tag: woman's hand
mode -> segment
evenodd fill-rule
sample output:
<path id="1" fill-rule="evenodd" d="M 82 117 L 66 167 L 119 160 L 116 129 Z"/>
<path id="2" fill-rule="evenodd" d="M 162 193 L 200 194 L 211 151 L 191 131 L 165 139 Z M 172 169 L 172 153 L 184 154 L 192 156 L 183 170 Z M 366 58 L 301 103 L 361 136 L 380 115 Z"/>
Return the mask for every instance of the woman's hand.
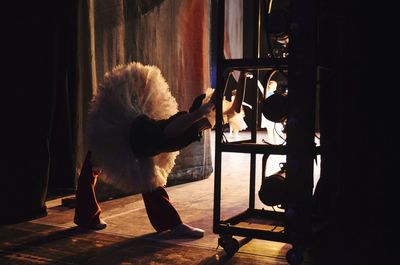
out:
<path id="1" fill-rule="evenodd" d="M 206 94 L 202 94 L 198 96 L 193 100 L 191 107 L 189 108 L 189 112 L 193 112 L 197 110 L 201 107 L 202 103 L 202 102 L 206 96 Z"/>
<path id="2" fill-rule="evenodd" d="M 174 119 L 168 124 L 164 130 L 165 135 L 170 138 L 177 137 L 186 131 L 187 129 L 198 121 L 206 117 L 215 107 L 214 108 L 214 103 L 209 102 L 202 105 L 196 110 L 193 112 L 188 112 L 182 115 L 180 115 Z M 204 128 L 206 127 L 205 125 Z"/>
<path id="3" fill-rule="evenodd" d="M 213 102 L 209 101 L 211 102 L 206 103 L 201 106 L 200 107 L 197 111 L 198 111 L 200 115 L 198 116 L 205 117 L 212 111 L 215 110 L 215 106 Z"/>

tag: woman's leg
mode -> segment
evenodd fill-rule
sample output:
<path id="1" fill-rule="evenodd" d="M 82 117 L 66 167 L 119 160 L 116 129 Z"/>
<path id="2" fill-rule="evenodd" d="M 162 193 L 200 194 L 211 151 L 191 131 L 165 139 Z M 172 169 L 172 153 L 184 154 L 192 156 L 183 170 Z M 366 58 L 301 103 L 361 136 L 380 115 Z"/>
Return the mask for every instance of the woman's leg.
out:
<path id="1" fill-rule="evenodd" d="M 166 191 L 163 187 L 159 187 L 151 192 L 142 193 L 142 195 L 145 205 L 148 217 L 152 225 L 157 232 L 160 232 L 171 229 L 176 226 L 182 224 L 182 221 L 178 213 L 174 207 L 171 203 L 168 195 Z"/>
<path id="2" fill-rule="evenodd" d="M 146 209 L 149 219 L 152 225 L 157 232 L 161 232 L 167 230 L 171 230 L 176 236 L 192 237 L 196 238 L 204 236 L 204 230 L 198 228 L 192 227 L 188 225 L 183 223 L 177 211 L 171 203 L 168 195 L 166 191 L 163 187 L 159 187 L 153 191 L 142 194 Z"/>
<path id="3" fill-rule="evenodd" d="M 101 209 L 97 201 L 94 189 L 99 172 L 93 171 L 93 168 L 91 160 L 91 152 L 89 151 L 86 156 L 80 175 L 78 181 L 77 189 L 76 194 L 76 204 L 74 220 L 75 223 L 80 226 L 92 229 L 102 229 L 106 227 L 106 223 L 100 218 Z"/>

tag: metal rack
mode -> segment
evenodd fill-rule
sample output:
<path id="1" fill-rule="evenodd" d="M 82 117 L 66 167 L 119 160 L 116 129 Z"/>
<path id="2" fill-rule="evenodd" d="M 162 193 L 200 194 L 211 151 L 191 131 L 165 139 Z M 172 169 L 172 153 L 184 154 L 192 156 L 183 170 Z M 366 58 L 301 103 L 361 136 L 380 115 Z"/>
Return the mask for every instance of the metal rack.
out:
<path id="1" fill-rule="evenodd" d="M 258 29 L 258 34 L 254 34 L 253 43 L 258 45 L 251 59 L 224 59 L 224 26 L 225 0 L 217 0 L 217 25 L 218 30 L 217 49 L 217 68 L 216 107 L 215 146 L 213 232 L 219 235 L 219 243 L 228 255 L 234 255 L 241 246 L 253 238 L 288 243 L 293 245 L 286 255 L 287 261 L 291 264 L 301 264 L 303 260 L 303 253 L 309 243 L 311 235 L 311 206 L 313 183 L 313 159 L 319 151 L 314 142 L 315 128 L 316 80 L 315 49 L 315 35 L 312 30 L 308 31 L 309 35 L 305 39 L 302 32 L 296 29 L 314 26 L 315 12 L 313 1 L 302 2 L 303 7 L 295 3 L 291 3 L 291 23 L 298 26 L 290 35 L 291 45 L 288 58 L 260 58 L 260 20 L 262 4 L 261 0 L 255 1 L 253 26 Z M 289 113 L 287 120 L 287 134 L 286 145 L 269 145 L 257 142 L 259 99 L 257 88 L 245 92 L 252 94 L 252 113 L 249 128 L 251 135 L 250 140 L 225 143 L 223 139 L 223 130 L 222 105 L 228 73 L 233 70 L 248 71 L 253 72 L 258 81 L 260 70 L 272 71 L 277 69 L 287 71 L 290 85 L 288 95 L 290 100 Z M 222 156 L 223 152 L 230 152 L 250 154 L 249 184 L 249 206 L 244 212 L 221 221 L 221 204 Z M 270 155 L 285 155 L 287 163 L 285 207 L 282 212 L 255 208 L 256 180 L 256 154 L 263 154 L 266 158 Z M 256 219 L 266 224 L 263 228 L 246 227 L 245 222 Z M 245 237 L 240 242 L 234 236 Z"/>

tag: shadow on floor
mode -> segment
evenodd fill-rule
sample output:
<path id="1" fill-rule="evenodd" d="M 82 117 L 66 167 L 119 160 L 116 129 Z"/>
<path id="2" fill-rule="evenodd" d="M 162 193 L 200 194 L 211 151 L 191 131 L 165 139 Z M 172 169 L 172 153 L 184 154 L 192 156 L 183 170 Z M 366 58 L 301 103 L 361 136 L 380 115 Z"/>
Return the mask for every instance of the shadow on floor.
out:
<path id="1" fill-rule="evenodd" d="M 204 265 L 223 264 L 241 264 L 245 265 L 270 264 L 287 264 L 284 261 L 266 257 L 257 257 L 244 253 L 238 253 L 234 256 L 229 256 L 221 249 L 213 249 L 170 244 L 155 241 L 157 234 L 147 234 L 143 236 L 132 238 L 96 232 L 76 227 L 64 228 L 26 222 L 15 225 L 0 227 L 1 240 L 0 245 L 0 265 L 42 264 L 104 264 L 110 265 L 117 264 L 192 264 Z"/>

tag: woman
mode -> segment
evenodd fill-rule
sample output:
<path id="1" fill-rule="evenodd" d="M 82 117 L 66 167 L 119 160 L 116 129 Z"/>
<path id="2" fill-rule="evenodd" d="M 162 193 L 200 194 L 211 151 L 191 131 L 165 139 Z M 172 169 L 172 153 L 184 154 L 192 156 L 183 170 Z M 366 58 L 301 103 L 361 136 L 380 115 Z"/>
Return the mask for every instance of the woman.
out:
<path id="1" fill-rule="evenodd" d="M 202 237 L 205 232 L 201 229 L 192 227 L 183 223 L 178 213 L 171 203 L 164 188 L 168 175 L 172 169 L 179 150 L 193 142 L 200 140 L 202 130 L 209 129 L 210 125 L 205 117 L 214 107 L 213 103 L 201 105 L 204 95 L 199 96 L 194 102 L 189 112 L 178 112 L 178 106 L 158 68 L 154 66 L 146 66 L 136 62 L 126 65 L 121 65 L 114 68 L 111 72 L 106 74 L 104 85 L 100 86 L 97 95 L 93 97 L 88 117 L 87 130 L 89 149 L 79 177 L 76 194 L 77 204 L 75 211 L 74 222 L 80 226 L 93 229 L 103 229 L 107 225 L 100 217 L 101 210 L 95 196 L 94 187 L 98 177 L 124 191 L 142 193 L 147 213 L 151 223 L 156 231 L 160 232 L 171 229 L 176 235 L 195 237 Z"/>
<path id="2" fill-rule="evenodd" d="M 106 74 L 104 83 L 93 98 L 88 115 L 87 132 L 89 149 L 79 179 L 76 193 L 77 203 L 74 220 L 77 225 L 92 229 L 103 229 L 107 225 L 100 217 L 101 210 L 96 200 L 94 189 L 97 177 L 101 177 L 105 181 L 124 191 L 142 193 L 147 213 L 151 223 L 157 232 L 170 230 L 178 236 L 199 237 L 204 236 L 204 230 L 192 227 L 182 222 L 178 213 L 171 203 L 164 187 L 180 150 L 195 141 L 200 141 L 203 130 L 212 128 L 208 119 L 215 106 L 210 96 L 207 103 L 203 102 L 205 94 L 199 96 L 194 100 L 189 112 L 178 112 L 178 106 L 158 68 L 136 62 L 117 66 L 111 72 Z"/>

